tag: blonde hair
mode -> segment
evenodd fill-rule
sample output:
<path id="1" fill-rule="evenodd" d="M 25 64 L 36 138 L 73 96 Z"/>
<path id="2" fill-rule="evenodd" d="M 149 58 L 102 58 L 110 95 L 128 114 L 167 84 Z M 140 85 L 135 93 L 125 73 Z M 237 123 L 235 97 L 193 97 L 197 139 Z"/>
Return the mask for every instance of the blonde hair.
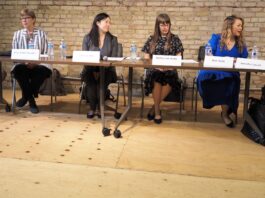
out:
<path id="1" fill-rule="evenodd" d="M 235 15 L 232 15 L 225 18 L 222 29 L 221 36 L 220 46 L 221 50 L 225 47 L 226 47 L 225 41 L 233 36 L 232 34 L 232 30 L 233 24 L 234 24 L 236 20 L 240 20 L 242 23 L 242 31 L 240 35 L 241 36 L 235 36 L 235 41 L 240 53 L 244 52 L 243 51 L 244 45 L 245 47 L 245 42 L 243 34 L 244 25 L 244 21 L 243 18 L 239 17 Z"/>

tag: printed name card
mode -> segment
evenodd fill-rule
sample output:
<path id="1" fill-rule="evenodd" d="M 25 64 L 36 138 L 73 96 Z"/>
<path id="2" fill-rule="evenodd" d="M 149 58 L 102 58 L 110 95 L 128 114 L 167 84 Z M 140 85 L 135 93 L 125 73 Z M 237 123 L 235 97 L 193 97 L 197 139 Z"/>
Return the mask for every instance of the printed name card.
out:
<path id="1" fill-rule="evenodd" d="M 235 63 L 235 68 L 242 69 L 254 69 L 265 70 L 265 60 L 250 59 L 242 58 L 237 58 L 236 65 Z"/>
<path id="2" fill-rule="evenodd" d="M 40 51 L 37 49 L 12 49 L 11 58 L 11 59 L 22 60 L 39 60 L 40 55 Z"/>
<path id="3" fill-rule="evenodd" d="M 227 57 L 211 56 L 205 56 L 204 63 L 204 67 L 208 67 L 225 68 L 233 68 L 234 57 L 233 59 L 233 57 Z"/>
<path id="4" fill-rule="evenodd" d="M 177 56 L 163 55 L 153 55 L 152 61 L 152 65 L 170 66 L 181 66 L 181 56 Z"/>
<path id="5" fill-rule="evenodd" d="M 73 53 L 73 57 L 72 61 L 75 62 L 82 62 L 95 63 L 99 63 L 100 61 L 100 51 L 74 51 Z"/>

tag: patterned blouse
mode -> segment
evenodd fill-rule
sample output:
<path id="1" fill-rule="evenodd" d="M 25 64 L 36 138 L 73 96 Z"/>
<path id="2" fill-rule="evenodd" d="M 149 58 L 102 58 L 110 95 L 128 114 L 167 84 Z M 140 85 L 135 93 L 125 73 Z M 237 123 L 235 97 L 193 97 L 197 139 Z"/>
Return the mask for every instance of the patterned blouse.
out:
<path id="1" fill-rule="evenodd" d="M 166 43 L 166 37 L 160 37 L 155 48 L 155 49 L 154 53 L 150 53 L 151 44 L 153 36 L 150 36 L 147 40 L 145 44 L 142 49 L 142 53 L 143 52 L 150 54 L 152 56 L 153 54 L 156 55 L 175 55 L 179 53 L 184 51 L 184 49 L 181 41 L 177 35 L 172 34 L 172 38 L 170 44 L 171 47 L 169 49 L 165 49 L 164 47 Z"/>
<path id="2" fill-rule="evenodd" d="M 158 68 L 151 68 L 146 71 L 145 86 L 145 95 L 149 95 L 153 91 L 154 81 L 159 83 L 162 85 L 168 84 L 171 86 L 175 93 L 179 93 L 180 91 L 180 80 L 178 77 L 177 71 L 174 69 L 161 70 Z M 184 49 L 181 41 L 177 35 L 172 34 L 172 36 L 170 44 L 171 47 L 169 49 L 165 49 L 166 39 L 166 37 L 160 37 L 155 48 L 154 52 L 152 53 L 151 54 L 150 49 L 152 41 L 152 36 L 149 37 L 146 42 L 142 49 L 142 52 L 148 53 L 152 57 L 153 54 L 156 55 L 176 55 L 184 51 Z"/>

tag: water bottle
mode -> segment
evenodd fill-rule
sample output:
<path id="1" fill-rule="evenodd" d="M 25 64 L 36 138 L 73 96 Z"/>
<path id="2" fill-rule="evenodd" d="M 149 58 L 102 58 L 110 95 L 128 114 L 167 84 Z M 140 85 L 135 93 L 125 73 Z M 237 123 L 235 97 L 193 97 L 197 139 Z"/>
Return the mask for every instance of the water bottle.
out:
<path id="1" fill-rule="evenodd" d="M 60 51 L 60 58 L 62 59 L 66 59 L 66 49 L 67 47 L 65 41 L 64 43 L 64 39 L 62 39 L 60 43 L 60 47 L 59 45 Z"/>
<path id="2" fill-rule="evenodd" d="M 34 49 L 34 42 L 32 38 L 31 38 L 28 43 L 28 49 Z"/>
<path id="3" fill-rule="evenodd" d="M 50 59 L 54 59 L 54 45 L 51 39 L 50 39 L 48 43 L 48 56 Z"/>
<path id="4" fill-rule="evenodd" d="M 137 56 L 137 47 L 134 41 L 131 45 L 130 50 L 130 58 L 133 60 L 135 60 Z"/>
<path id="5" fill-rule="evenodd" d="M 211 43 L 207 43 L 207 45 L 205 47 L 205 56 L 212 56 L 212 48 L 210 44 Z"/>
<path id="6" fill-rule="evenodd" d="M 251 55 L 251 59 L 258 59 L 258 49 L 256 45 L 254 46 L 253 47 Z"/>

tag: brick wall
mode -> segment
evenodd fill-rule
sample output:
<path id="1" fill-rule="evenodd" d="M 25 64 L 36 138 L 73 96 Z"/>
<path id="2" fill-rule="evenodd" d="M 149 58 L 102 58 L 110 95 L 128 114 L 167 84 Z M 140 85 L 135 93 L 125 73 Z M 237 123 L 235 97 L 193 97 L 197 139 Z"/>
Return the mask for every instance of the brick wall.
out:
<path id="1" fill-rule="evenodd" d="M 0 50 L 10 50 L 13 32 L 20 29 L 19 12 L 21 9 L 27 7 L 35 10 L 37 15 L 37 25 L 44 29 L 47 33 L 49 37 L 53 39 L 57 53 L 60 39 L 64 38 L 68 44 L 68 53 L 80 49 L 83 37 L 89 30 L 94 17 L 99 12 L 106 12 L 111 16 L 112 22 L 111 32 L 118 37 L 119 42 L 123 44 L 125 57 L 129 55 L 129 46 L 132 41 L 136 41 L 138 48 L 138 53 L 147 38 L 153 31 L 156 16 L 160 13 L 168 13 L 172 21 L 172 32 L 178 34 L 182 41 L 185 49 L 184 57 L 188 59 L 196 59 L 199 46 L 206 43 L 212 33 L 218 33 L 221 29 L 222 22 L 225 17 L 232 14 L 236 14 L 242 16 L 245 20 L 245 35 L 248 47 L 251 48 L 254 44 L 258 45 L 260 52 L 260 57 L 265 59 L 265 1 L 261 0 L 224 0 L 220 1 L 210 0 L 143 0 L 109 0 L 105 1 L 101 0 L 92 0 L 90 1 L 82 0 L 0 0 L 0 22 L 1 26 L 0 43 Z M 58 66 L 63 75 L 78 76 L 82 66 L 78 67 Z M 264 74 L 252 74 L 251 88 L 257 88 L 265 84 Z M 190 85 L 196 72 L 188 71 L 181 72 L 188 80 Z M 66 82 L 66 86 L 71 90 L 77 90 L 78 84 Z M 143 70 L 137 70 L 134 78 L 136 79 L 142 74 Z M 8 71 L 10 65 L 4 65 Z M 244 75 L 242 75 L 242 83 L 244 83 Z"/>

